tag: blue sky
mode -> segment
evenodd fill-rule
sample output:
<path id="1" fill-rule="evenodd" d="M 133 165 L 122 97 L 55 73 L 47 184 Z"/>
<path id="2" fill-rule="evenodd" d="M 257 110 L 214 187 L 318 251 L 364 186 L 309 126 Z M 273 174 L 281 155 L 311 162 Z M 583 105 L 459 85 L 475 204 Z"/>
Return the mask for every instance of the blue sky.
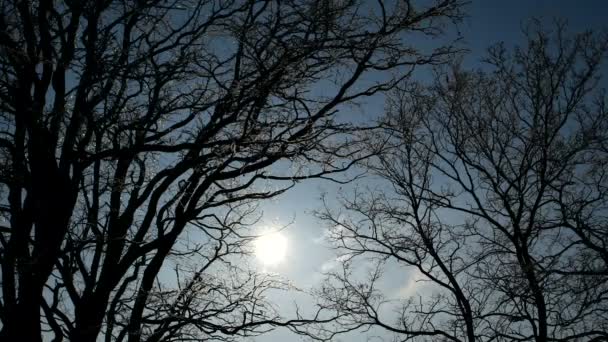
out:
<path id="1" fill-rule="evenodd" d="M 467 46 L 471 52 L 465 59 L 466 66 L 474 67 L 483 55 L 486 48 L 493 43 L 503 41 L 509 45 L 522 42 L 521 26 L 531 17 L 538 17 L 545 20 L 556 18 L 567 19 L 571 33 L 591 28 L 597 30 L 607 27 L 605 21 L 608 10 L 608 1 L 568 1 L 564 0 L 554 1 L 547 0 L 539 1 L 527 0 L 505 1 L 496 0 L 488 1 L 477 0 L 467 7 L 468 18 L 461 24 L 460 28 Z M 321 240 L 325 227 L 310 212 L 320 208 L 319 196 L 325 192 L 331 198 L 342 187 L 356 186 L 354 184 L 343 186 L 319 181 L 300 184 L 284 195 L 263 205 L 264 214 L 260 226 L 277 226 L 293 222 L 284 233 L 290 243 L 286 260 L 271 270 L 291 280 L 297 287 L 308 288 L 315 286 L 321 278 L 320 271 L 331 266 L 335 257 L 332 251 Z M 405 269 L 397 270 L 385 278 L 384 283 L 388 291 L 398 291 L 411 285 L 413 274 Z M 252 339 L 261 342 L 284 341 L 298 341 L 302 338 L 280 329 L 274 332 Z M 360 108 L 363 113 L 356 113 L 365 117 L 375 117 L 382 112 L 382 103 L 377 99 L 373 99 Z M 289 293 L 271 298 L 287 314 L 295 301 Z M 367 341 L 369 336 L 383 333 L 375 330 L 372 334 L 354 334 L 340 338 L 345 341 Z M 299 298 L 301 305 L 311 304 L 304 298 Z M 357 184 L 364 187 L 367 181 L 363 179 Z"/>

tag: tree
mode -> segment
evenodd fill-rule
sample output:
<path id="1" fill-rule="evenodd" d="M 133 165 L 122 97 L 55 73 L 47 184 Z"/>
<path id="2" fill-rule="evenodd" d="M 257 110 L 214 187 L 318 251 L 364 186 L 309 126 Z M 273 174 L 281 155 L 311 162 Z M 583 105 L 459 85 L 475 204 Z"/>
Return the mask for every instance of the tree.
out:
<path id="1" fill-rule="evenodd" d="M 267 289 L 283 285 L 249 272 L 238 257 L 248 253 L 249 227 L 256 202 L 278 195 L 300 180 L 328 177 L 347 168 L 360 156 L 353 133 L 356 127 L 336 115 L 343 105 L 390 89 L 409 75 L 416 65 L 442 63 L 455 51 L 450 45 L 424 50 L 407 43 L 408 36 L 440 36 L 446 24 L 461 17 L 459 0 L 440 0 L 424 6 L 407 1 L 389 7 L 380 1 L 372 5 L 355 1 L 211 1 L 107 1 L 2 1 L 0 19 L 1 193 L 3 223 L 0 239 L 2 340 L 40 341 L 44 335 L 56 341 L 139 340 L 164 341 L 193 338 L 220 339 L 259 332 L 260 327 L 299 322 L 281 322 L 261 296 Z M 368 74 L 379 73 L 378 81 L 369 83 Z"/>
<path id="2" fill-rule="evenodd" d="M 568 36 L 564 22 L 557 22 L 553 31 L 544 30 L 536 20 L 525 31 L 526 45 L 510 52 L 501 44 L 491 47 L 483 70 L 467 71 L 458 66 L 438 71 L 435 83 L 429 86 L 408 85 L 392 93 L 381 130 L 368 150 L 379 152 L 378 158 L 367 165 L 368 170 L 385 182 L 380 191 L 368 193 L 359 191 L 342 199 L 343 211 L 325 210 L 319 215 L 333 227 L 329 237 L 344 254 L 342 270 L 330 273 L 321 293 L 323 307 L 351 315 L 340 326 L 315 332 L 320 338 L 354 328 L 377 326 L 399 335 L 399 340 L 491 341 L 598 341 L 608 339 L 608 275 L 605 255 L 608 250 L 606 154 L 608 116 L 605 92 L 600 89 L 600 70 L 608 48 L 607 36 L 591 32 Z M 433 295 L 406 301 L 395 323 L 385 316 L 386 299 L 377 288 L 384 264 L 389 262 L 416 269 L 427 283 Z M 369 278 L 360 281 L 352 260 L 367 256 L 378 261 Z"/>

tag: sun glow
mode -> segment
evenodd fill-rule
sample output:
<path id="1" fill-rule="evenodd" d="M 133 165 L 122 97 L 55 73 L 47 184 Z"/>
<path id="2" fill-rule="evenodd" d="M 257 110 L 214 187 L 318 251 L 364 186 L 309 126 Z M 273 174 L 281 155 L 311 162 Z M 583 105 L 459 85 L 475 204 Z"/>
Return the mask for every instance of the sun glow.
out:
<path id="1" fill-rule="evenodd" d="M 279 232 L 274 232 L 272 233 L 265 234 L 256 239 L 255 244 L 255 254 L 259 261 L 266 266 L 275 266 L 282 262 L 285 258 L 288 245 L 287 238 Z"/>

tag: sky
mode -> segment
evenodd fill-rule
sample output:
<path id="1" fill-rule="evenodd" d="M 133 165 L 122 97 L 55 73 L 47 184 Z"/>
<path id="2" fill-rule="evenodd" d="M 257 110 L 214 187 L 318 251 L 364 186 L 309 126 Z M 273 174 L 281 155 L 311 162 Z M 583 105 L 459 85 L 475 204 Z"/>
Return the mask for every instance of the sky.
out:
<path id="1" fill-rule="evenodd" d="M 319 284 L 322 278 L 321 272 L 335 266 L 335 254 L 322 239 L 326 227 L 311 212 L 320 208 L 321 204 L 319 200 L 321 194 L 326 193 L 329 198 L 334 198 L 340 189 L 346 190 L 355 186 L 365 186 L 369 180 L 362 179 L 358 183 L 347 185 L 332 184 L 325 181 L 308 182 L 300 184 L 285 194 L 263 205 L 263 215 L 259 227 L 263 229 L 282 226 L 291 223 L 283 232 L 288 242 L 285 260 L 273 267 L 269 267 L 267 271 L 276 273 L 292 281 L 298 288 L 309 289 Z M 503 41 L 508 45 L 520 43 L 522 38 L 521 29 L 528 18 L 537 17 L 548 21 L 554 18 L 567 19 L 569 31 L 574 32 L 590 29 L 597 30 L 608 27 L 605 22 L 608 11 L 608 1 L 592 1 L 588 0 L 572 1 L 561 0 L 557 1 L 545 0 L 541 1 L 527 0 L 502 1 L 498 0 L 484 1 L 478 0 L 473 2 L 465 9 L 469 17 L 459 26 L 466 45 L 470 52 L 464 60 L 466 67 L 477 66 L 487 47 L 495 43 Z M 416 274 L 406 269 L 394 269 L 385 278 L 383 284 L 387 293 L 395 294 L 416 291 Z M 288 319 L 295 300 L 299 305 L 308 306 L 310 298 L 295 298 L 289 293 L 280 295 L 275 295 L 270 298 L 281 310 Z M 249 340 L 258 342 L 298 341 L 303 339 L 285 330 L 279 329 L 273 332 Z M 361 107 L 362 116 L 377 116 L 382 110 L 382 104 L 375 99 Z M 372 335 L 387 336 L 380 331 L 374 331 L 367 334 L 359 333 L 348 335 L 335 340 L 352 341 L 367 341 Z"/>

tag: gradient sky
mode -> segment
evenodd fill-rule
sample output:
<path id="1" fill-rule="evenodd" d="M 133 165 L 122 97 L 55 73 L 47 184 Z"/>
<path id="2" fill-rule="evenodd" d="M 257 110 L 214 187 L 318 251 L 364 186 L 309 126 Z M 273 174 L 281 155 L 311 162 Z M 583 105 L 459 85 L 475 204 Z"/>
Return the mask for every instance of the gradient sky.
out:
<path id="1" fill-rule="evenodd" d="M 608 11 L 608 1 L 527 0 L 505 1 L 496 0 L 488 1 L 477 0 L 472 2 L 467 8 L 468 17 L 460 27 L 462 34 L 471 53 L 465 58 L 465 66 L 475 67 L 488 46 L 494 43 L 503 41 L 509 45 L 520 43 L 522 38 L 521 28 L 526 19 L 537 17 L 548 20 L 552 18 L 562 18 L 568 21 L 570 31 L 574 32 L 589 29 L 600 29 L 608 27 L 605 23 Z M 279 226 L 294 222 L 283 232 L 289 242 L 286 260 L 270 270 L 287 278 L 300 288 L 308 289 L 318 284 L 322 277 L 320 272 L 334 266 L 335 255 L 322 240 L 325 227 L 310 212 L 320 208 L 319 196 L 325 191 L 330 199 L 342 187 L 347 189 L 355 184 L 343 186 L 319 181 L 300 184 L 284 195 L 263 205 L 263 219 L 258 226 Z M 413 290 L 414 275 L 406 269 L 392 270 L 386 277 L 383 284 L 388 294 Z M 247 340 L 261 342 L 286 341 L 299 341 L 303 338 L 284 330 L 279 329 L 271 333 Z M 299 298 L 293 298 L 290 293 L 271 297 L 284 313 L 289 313 L 294 301 L 303 306 L 310 304 L 310 300 Z M 362 113 L 356 113 L 365 117 L 375 117 L 381 113 L 383 106 L 376 98 L 362 107 Z M 380 331 L 374 331 L 367 334 L 352 334 L 335 339 L 346 341 L 366 341 L 372 336 L 389 337 Z M 365 187 L 365 179 L 357 184 Z M 381 341 L 377 337 L 370 341 Z"/>

